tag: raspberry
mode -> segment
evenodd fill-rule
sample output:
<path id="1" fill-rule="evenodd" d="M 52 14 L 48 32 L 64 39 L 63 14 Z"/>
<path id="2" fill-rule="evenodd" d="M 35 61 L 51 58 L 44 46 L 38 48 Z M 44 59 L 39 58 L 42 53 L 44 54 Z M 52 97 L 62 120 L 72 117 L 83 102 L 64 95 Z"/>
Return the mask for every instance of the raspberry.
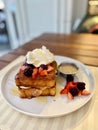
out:
<path id="1" fill-rule="evenodd" d="M 84 90 L 85 88 L 85 83 L 83 82 L 78 82 L 77 84 L 77 88 L 80 90 Z"/>
<path id="2" fill-rule="evenodd" d="M 79 91 L 78 88 L 74 87 L 75 88 L 70 88 L 69 92 L 73 95 L 71 96 L 77 96 Z"/>
<path id="3" fill-rule="evenodd" d="M 70 74 L 71 75 L 67 75 L 66 78 L 67 82 L 73 81 L 74 79 L 74 77 Z"/>
<path id="4" fill-rule="evenodd" d="M 47 70 L 48 69 L 47 65 L 41 64 L 40 66 L 43 70 Z"/>
<path id="5" fill-rule="evenodd" d="M 26 69 L 25 67 L 24 74 L 25 76 L 30 77 L 32 76 L 33 69 L 31 67 L 27 67 Z"/>

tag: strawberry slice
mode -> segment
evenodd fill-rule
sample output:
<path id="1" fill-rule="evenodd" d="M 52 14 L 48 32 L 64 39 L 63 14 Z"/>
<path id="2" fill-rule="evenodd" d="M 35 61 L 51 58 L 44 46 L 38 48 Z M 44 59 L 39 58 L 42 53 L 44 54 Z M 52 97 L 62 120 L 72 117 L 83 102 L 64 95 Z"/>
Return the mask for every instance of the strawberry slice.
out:
<path id="1" fill-rule="evenodd" d="M 67 82 L 64 88 L 65 89 L 62 89 L 60 93 L 63 94 L 68 94 L 68 93 L 70 89 L 76 87 L 76 83 L 71 81 L 72 82 Z"/>
<path id="2" fill-rule="evenodd" d="M 44 70 L 40 71 L 40 73 L 41 76 L 46 76 L 48 74 L 47 71 L 48 70 Z"/>
<path id="3" fill-rule="evenodd" d="M 68 90 L 65 88 L 61 90 L 60 93 L 61 94 L 68 94 Z"/>
<path id="4" fill-rule="evenodd" d="M 54 70 L 54 68 L 52 66 L 48 65 L 47 73 L 48 72 L 50 72 Z"/>
<path id="5" fill-rule="evenodd" d="M 86 90 L 84 90 L 80 93 L 85 96 L 87 95 L 90 95 L 90 92 Z"/>
<path id="6" fill-rule="evenodd" d="M 33 69 L 32 78 L 35 79 L 37 77 L 38 73 L 38 69 L 36 68 Z"/>
<path id="7" fill-rule="evenodd" d="M 68 89 L 68 92 L 70 88 L 72 88 L 76 87 L 77 83 L 78 82 L 76 82 L 70 81 L 72 82 L 67 82 L 67 84 L 65 86 L 66 89 Z"/>
<path id="8" fill-rule="evenodd" d="M 69 91 L 68 94 L 68 98 L 72 100 L 73 98 L 74 100 L 74 97 Z"/>
<path id="9" fill-rule="evenodd" d="M 39 75 L 41 72 L 42 70 L 43 72 L 43 68 L 41 66 L 38 70 Z"/>
<path id="10" fill-rule="evenodd" d="M 24 71 L 26 67 L 27 66 L 22 65 L 20 68 L 20 70 Z"/>

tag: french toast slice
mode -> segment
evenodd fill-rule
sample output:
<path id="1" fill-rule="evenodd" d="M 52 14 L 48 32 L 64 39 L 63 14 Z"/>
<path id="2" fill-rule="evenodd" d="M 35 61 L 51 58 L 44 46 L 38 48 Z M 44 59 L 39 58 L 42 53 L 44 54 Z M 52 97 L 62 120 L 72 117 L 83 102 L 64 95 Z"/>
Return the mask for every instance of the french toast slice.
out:
<path id="1" fill-rule="evenodd" d="M 27 89 L 26 89 L 19 87 L 18 88 L 20 97 L 23 98 L 29 98 L 41 96 L 54 96 L 56 93 L 56 86 L 49 88 L 45 87 L 44 86 L 42 90 L 41 88 L 43 87 L 39 88 L 35 88 L 31 87 Z"/>
<path id="2" fill-rule="evenodd" d="M 48 68 L 47 73 L 46 75 L 43 75 L 38 72 L 37 71 L 37 75 L 35 77 L 29 76 L 29 77 L 25 75 L 24 76 L 24 71 L 27 66 L 28 68 L 28 65 L 25 66 L 24 63 L 21 67 L 18 73 L 16 74 L 15 79 L 16 86 L 18 87 L 20 97 L 24 98 L 28 98 L 40 96 L 49 96 L 47 95 L 54 96 L 56 93 L 56 71 L 57 65 L 56 61 L 54 61 L 48 66 L 52 66 L 49 68 L 53 68 L 49 70 Z M 40 70 L 39 68 L 38 71 Z"/>
<path id="3" fill-rule="evenodd" d="M 38 87 L 36 88 L 41 87 L 46 87 L 44 86 L 50 87 L 55 85 L 55 71 L 54 70 L 49 73 L 47 74 L 49 75 L 43 76 L 39 75 L 35 78 L 33 79 L 32 77 L 28 77 L 23 74 L 23 70 L 21 70 L 16 74 L 15 79 L 16 85 L 18 86 L 33 87 Z"/>

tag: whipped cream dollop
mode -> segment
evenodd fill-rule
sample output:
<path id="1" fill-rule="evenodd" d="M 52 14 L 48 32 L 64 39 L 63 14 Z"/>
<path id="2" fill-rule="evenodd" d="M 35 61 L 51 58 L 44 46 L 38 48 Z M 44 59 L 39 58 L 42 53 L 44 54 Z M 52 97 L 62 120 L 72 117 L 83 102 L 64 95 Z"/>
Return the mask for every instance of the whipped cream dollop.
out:
<path id="1" fill-rule="evenodd" d="M 29 51 L 26 56 L 27 61 L 25 61 L 29 64 L 33 64 L 35 67 L 39 67 L 41 64 L 45 64 L 45 65 L 50 63 L 54 61 L 55 59 L 54 54 L 53 56 L 53 52 L 52 54 L 45 46 L 42 46 L 42 48 L 33 50 L 34 51 Z"/>

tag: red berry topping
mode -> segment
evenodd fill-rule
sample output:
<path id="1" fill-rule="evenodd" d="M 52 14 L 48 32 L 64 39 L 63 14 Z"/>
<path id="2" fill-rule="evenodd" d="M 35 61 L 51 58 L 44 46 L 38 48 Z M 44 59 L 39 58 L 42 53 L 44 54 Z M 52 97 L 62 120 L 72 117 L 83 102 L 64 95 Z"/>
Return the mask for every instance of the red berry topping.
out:
<path id="1" fill-rule="evenodd" d="M 31 67 L 27 67 L 26 69 L 25 67 L 24 74 L 25 76 L 30 77 L 32 76 L 33 69 Z"/>

